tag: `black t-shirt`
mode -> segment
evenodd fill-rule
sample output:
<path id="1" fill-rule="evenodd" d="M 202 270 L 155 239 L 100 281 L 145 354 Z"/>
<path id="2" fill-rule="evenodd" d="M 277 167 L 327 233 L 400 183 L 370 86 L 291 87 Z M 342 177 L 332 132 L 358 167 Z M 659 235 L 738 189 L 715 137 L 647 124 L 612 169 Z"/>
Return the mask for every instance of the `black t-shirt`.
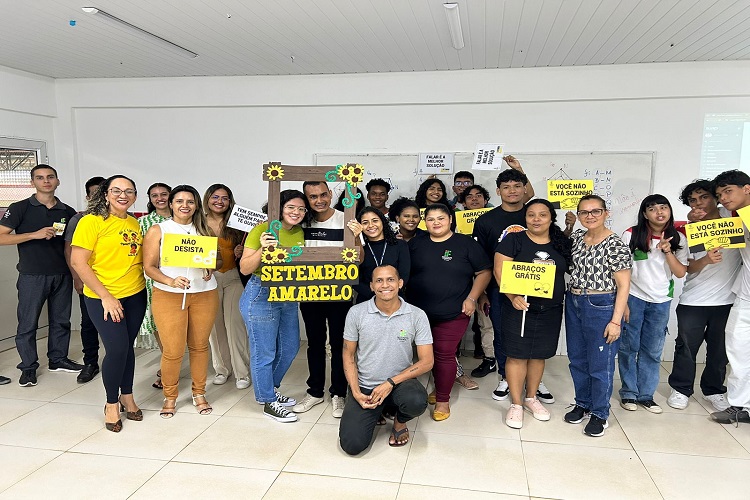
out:
<path id="1" fill-rule="evenodd" d="M 424 310 L 431 320 L 443 321 L 453 319 L 461 313 L 463 302 L 468 296 L 471 290 L 475 273 L 492 267 L 491 262 L 481 248 L 470 236 L 454 233 L 450 238 L 442 242 L 433 242 L 429 236 L 411 239 L 409 243 L 411 258 L 411 269 L 409 285 L 406 292 L 408 302 Z"/>
<path id="2" fill-rule="evenodd" d="M 396 244 L 386 244 L 385 239 L 373 242 L 367 242 L 363 248 L 364 254 L 364 260 L 359 267 L 359 283 L 354 287 L 358 294 L 357 299 L 357 304 L 366 301 L 373 297 L 374 293 L 371 291 L 370 286 L 373 271 L 379 265 L 392 265 L 398 270 L 400 278 L 404 281 L 404 287 L 409 280 L 411 264 L 409 249 L 407 243 L 401 240 L 397 240 Z"/>
<path id="3" fill-rule="evenodd" d="M 57 204 L 51 209 L 42 204 L 33 195 L 29 198 L 11 204 L 1 220 L 0 224 L 13 230 L 18 234 L 31 233 L 46 227 L 52 227 L 54 223 L 66 225 L 76 213 L 74 209 L 55 198 Z M 62 235 L 49 239 L 31 240 L 17 245 L 19 256 L 19 262 L 16 268 L 20 274 L 41 275 L 47 275 L 70 274 L 64 255 L 64 239 Z"/>
<path id="4" fill-rule="evenodd" d="M 481 245 L 491 262 L 494 262 L 494 256 L 497 245 L 507 234 L 525 231 L 525 213 L 523 209 L 513 212 L 505 211 L 502 207 L 498 206 L 480 216 L 475 223 L 472 235 L 475 240 Z M 488 288 L 497 288 L 497 283 L 493 275 Z"/>
<path id="5" fill-rule="evenodd" d="M 556 264 L 556 270 L 553 294 L 552 298 L 547 298 L 528 296 L 527 303 L 548 304 L 563 303 L 565 288 L 564 276 L 568 266 L 563 256 L 555 249 L 551 243 L 543 244 L 538 244 L 532 241 L 525 231 L 520 233 L 511 233 L 497 245 L 496 252 L 512 258 L 514 261 L 541 264 Z"/>

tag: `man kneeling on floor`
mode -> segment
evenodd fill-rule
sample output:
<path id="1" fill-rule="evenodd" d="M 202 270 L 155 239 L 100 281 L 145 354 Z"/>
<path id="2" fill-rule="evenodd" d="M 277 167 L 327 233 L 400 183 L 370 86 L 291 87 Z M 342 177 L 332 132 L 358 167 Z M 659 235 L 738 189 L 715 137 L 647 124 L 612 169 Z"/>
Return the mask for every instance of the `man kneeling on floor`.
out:
<path id="1" fill-rule="evenodd" d="M 389 446 L 403 446 L 409 442 L 408 421 L 422 414 L 427 406 L 427 394 L 425 388 L 416 378 L 431 370 L 433 365 L 432 335 L 426 314 L 420 309 L 405 302 L 398 294 L 403 284 L 395 267 L 384 265 L 374 269 L 370 286 L 376 295 L 369 301 L 353 306 L 347 314 L 344 333 L 343 357 L 344 371 L 350 388 L 341 420 L 339 434 L 341 448 L 350 455 L 358 455 L 370 445 L 375 427 L 381 417 L 384 407 L 394 407 L 396 411 L 393 426 L 389 438 Z M 413 363 L 413 344 L 416 344 L 418 361 Z"/>

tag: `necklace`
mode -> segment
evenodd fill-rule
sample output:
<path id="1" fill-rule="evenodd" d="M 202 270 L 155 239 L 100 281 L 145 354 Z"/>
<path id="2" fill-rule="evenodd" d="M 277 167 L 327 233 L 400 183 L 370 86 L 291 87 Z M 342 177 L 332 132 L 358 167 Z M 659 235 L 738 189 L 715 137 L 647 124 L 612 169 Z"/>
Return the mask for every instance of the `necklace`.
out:
<path id="1" fill-rule="evenodd" d="M 371 253 L 375 262 L 377 267 L 381 266 L 384 259 L 384 257 L 387 247 L 387 242 L 385 242 L 383 250 L 381 256 L 380 261 L 378 261 L 377 257 L 376 257 L 372 248 L 369 242 L 368 241 L 367 246 Z"/>

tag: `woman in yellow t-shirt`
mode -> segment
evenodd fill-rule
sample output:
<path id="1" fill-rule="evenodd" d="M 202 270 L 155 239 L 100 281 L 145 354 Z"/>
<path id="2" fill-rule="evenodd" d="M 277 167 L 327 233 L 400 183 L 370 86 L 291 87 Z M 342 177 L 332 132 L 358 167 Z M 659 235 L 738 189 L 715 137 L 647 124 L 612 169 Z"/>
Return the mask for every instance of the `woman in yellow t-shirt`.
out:
<path id="1" fill-rule="evenodd" d="M 133 345 L 145 313 L 147 297 L 143 272 L 142 237 L 138 221 L 126 212 L 135 202 L 137 193 L 135 183 L 124 175 L 115 175 L 105 180 L 89 202 L 87 213 L 80 221 L 73 236 L 72 244 L 71 265 L 83 282 L 86 308 L 102 339 L 106 352 L 101 369 L 107 400 L 104 411 L 106 429 L 117 433 L 123 428 L 119 412 L 124 409 L 128 420 L 140 421 L 144 416 L 136 404 L 132 395 L 135 361 Z"/>

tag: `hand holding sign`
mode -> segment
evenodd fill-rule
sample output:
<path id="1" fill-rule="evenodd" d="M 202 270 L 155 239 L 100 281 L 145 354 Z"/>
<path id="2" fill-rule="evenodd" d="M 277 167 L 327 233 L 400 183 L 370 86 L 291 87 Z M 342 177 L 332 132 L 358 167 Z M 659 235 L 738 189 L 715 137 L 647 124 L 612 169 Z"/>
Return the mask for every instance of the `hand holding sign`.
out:
<path id="1" fill-rule="evenodd" d="M 511 303 L 516 310 L 524 311 L 528 311 L 529 305 L 526 300 L 527 296 L 516 295 L 511 302 Z"/>

